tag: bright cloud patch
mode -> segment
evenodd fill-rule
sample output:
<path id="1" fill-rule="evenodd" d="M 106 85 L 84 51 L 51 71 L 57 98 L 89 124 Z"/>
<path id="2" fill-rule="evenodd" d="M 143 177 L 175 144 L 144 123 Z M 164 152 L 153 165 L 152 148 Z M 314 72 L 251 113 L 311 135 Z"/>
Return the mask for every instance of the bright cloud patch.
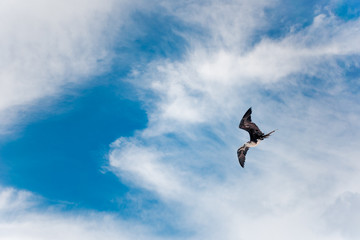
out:
<path id="1" fill-rule="evenodd" d="M 113 1 L 48 1 L 36 0 L 27 2 L 19 1 L 2 1 L 0 9 L 0 49 L 1 53 L 0 60 L 1 67 L 0 74 L 0 134 L 9 131 L 11 125 L 32 105 L 41 99 L 58 95 L 74 84 L 82 83 L 90 76 L 103 72 L 111 59 L 110 45 L 112 40 L 111 34 L 107 28 L 113 8 Z"/>

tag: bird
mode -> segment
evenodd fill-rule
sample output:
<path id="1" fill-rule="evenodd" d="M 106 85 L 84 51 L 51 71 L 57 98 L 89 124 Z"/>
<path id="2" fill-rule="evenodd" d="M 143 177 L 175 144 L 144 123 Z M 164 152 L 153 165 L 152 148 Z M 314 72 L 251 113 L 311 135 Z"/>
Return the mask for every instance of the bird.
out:
<path id="1" fill-rule="evenodd" d="M 243 169 L 244 167 L 245 161 L 245 157 L 250 147 L 254 147 L 258 145 L 262 139 L 263 140 L 269 137 L 272 133 L 276 131 L 277 130 L 274 130 L 266 134 L 265 134 L 260 130 L 256 124 L 252 122 L 251 117 L 252 112 L 252 108 L 250 107 L 246 112 L 242 118 L 239 125 L 239 128 L 244 130 L 248 132 L 250 136 L 250 141 L 247 142 L 237 150 L 238 159 L 240 164 Z"/>

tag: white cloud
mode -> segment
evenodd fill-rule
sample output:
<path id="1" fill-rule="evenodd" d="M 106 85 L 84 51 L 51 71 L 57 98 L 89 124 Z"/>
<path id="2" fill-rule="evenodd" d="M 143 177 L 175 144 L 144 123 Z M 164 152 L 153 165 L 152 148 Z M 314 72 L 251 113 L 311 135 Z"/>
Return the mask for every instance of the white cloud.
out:
<path id="1" fill-rule="evenodd" d="M 123 177 L 127 180 L 133 180 L 135 174 L 136 184 L 137 184 L 163 195 L 167 198 L 174 195 L 183 194 L 184 190 L 180 184 L 177 178 L 176 170 L 170 165 L 168 165 L 159 161 L 162 157 L 163 154 L 156 151 L 156 149 L 146 147 L 142 145 L 134 139 L 121 138 L 111 145 L 117 149 L 111 152 L 110 158 L 110 164 L 118 175 Z"/>
<path id="2" fill-rule="evenodd" d="M 360 49 L 356 43 L 360 40 L 358 21 L 344 22 L 333 16 L 318 15 L 309 27 L 296 33 L 290 33 L 282 39 L 263 39 L 252 48 L 242 47 L 243 52 L 227 42 L 251 38 L 251 33 L 240 28 L 230 37 L 217 31 L 225 41 L 215 41 L 211 50 L 190 38 L 191 46 L 182 61 L 172 62 L 168 60 L 151 62 L 145 70 L 137 69 L 132 81 L 144 91 L 151 91 L 156 98 L 145 98 L 149 120 L 148 128 L 135 134 L 134 138 L 121 139 L 114 145 L 109 158 L 110 164 L 119 176 L 140 187 L 158 194 L 159 199 L 179 210 L 171 217 L 181 219 L 178 227 L 194 233 L 193 239 L 263 239 L 269 237 L 279 239 L 358 239 L 358 231 L 346 230 L 346 221 L 336 230 L 332 229 L 328 216 L 335 214 L 332 210 L 335 201 L 346 192 L 359 193 L 358 179 L 359 133 L 359 118 L 360 112 L 355 95 L 348 91 L 350 87 L 345 76 L 348 66 L 358 66 Z M 248 138 L 247 134 L 237 129 L 239 119 L 248 106 L 253 106 L 254 114 L 253 118 L 265 132 L 279 127 L 279 131 L 255 149 L 249 151 L 245 169 L 239 168 L 236 157 L 236 149 Z M 207 25 L 215 32 L 221 24 L 235 15 L 223 13 L 219 26 Z M 343 218 L 357 219 L 357 212 L 348 211 Z M 235 4 L 230 7 L 232 13 L 241 8 Z M 198 6 L 197 13 L 209 9 Z M 206 22 L 207 17 L 196 22 Z M 267 96 L 264 92 L 270 93 L 275 96 Z"/>
<path id="3" fill-rule="evenodd" d="M 26 191 L 16 191 L 15 189 L 11 188 L 0 188 L 0 212 L 2 213 L 6 212 L 10 212 L 18 210 L 22 210 L 30 207 L 34 204 L 33 201 L 33 195 L 30 193 Z"/>
<path id="4" fill-rule="evenodd" d="M 112 58 L 111 48 L 115 35 L 119 33 L 120 26 L 126 22 L 132 6 L 125 1 L 114 1 L 110 0 L 102 1 L 95 0 L 89 1 L 80 0 L 72 1 L 51 1 L 41 0 L 21 1 L 17 0 L 11 1 L 4 0 L 0 4 L 0 63 L 1 67 L 0 74 L 0 133 L 8 132 L 15 122 L 34 105 L 39 101 L 48 101 L 47 97 L 57 96 L 77 84 L 83 83 L 91 77 L 101 73 L 106 70 Z"/>
<path id="5" fill-rule="evenodd" d="M 336 231 L 340 230 L 345 236 L 351 239 L 356 239 L 360 235 L 360 231 L 357 224 L 360 220 L 360 214 L 353 214 L 360 212 L 360 195 L 357 191 L 357 193 L 345 192 L 337 198 L 334 202 L 327 210 L 324 215 L 327 220 L 327 223 L 332 231 Z"/>
<path id="6" fill-rule="evenodd" d="M 184 34 L 192 45 L 205 47 L 211 51 L 221 46 L 230 50 L 241 53 L 247 50 L 252 43 L 254 35 L 259 31 L 269 26 L 269 22 L 267 21 L 265 12 L 267 8 L 273 8 L 277 6 L 278 0 L 265 1 L 261 0 L 254 1 L 240 0 L 228 0 L 224 1 L 212 0 L 204 1 L 191 1 L 175 3 L 164 1 L 161 3 L 172 15 L 177 17 L 187 24 L 194 26 L 207 36 L 199 42 L 198 35 Z"/>
<path id="7" fill-rule="evenodd" d="M 180 123 L 203 123 L 224 117 L 229 117 L 236 107 L 244 98 L 243 88 L 252 84 L 274 84 L 280 81 L 295 83 L 295 76 L 315 77 L 326 82 L 326 89 L 328 93 L 338 94 L 342 90 L 341 83 L 344 79 L 343 74 L 347 71 L 346 66 L 352 65 L 356 67 L 359 63 L 356 57 L 360 52 L 357 42 L 360 37 L 358 22 L 345 23 L 332 16 L 319 15 L 314 20 L 314 24 L 302 31 L 287 36 L 279 40 L 263 39 L 250 51 L 240 55 L 237 51 L 228 50 L 221 45 L 211 51 L 200 47 L 192 48 L 186 56 L 186 61 L 171 62 L 167 60 L 150 63 L 146 70 L 135 70 L 136 74 L 143 71 L 143 75 L 134 75 L 133 83 L 139 79 L 145 79 L 145 82 L 140 80 L 136 87 L 153 91 L 161 100 L 151 103 L 157 107 L 149 107 L 150 128 L 145 131 L 149 132 L 178 131 Z M 339 65 L 339 61 L 345 62 L 345 68 Z M 219 110 L 223 116 L 219 116 Z"/>
<path id="8" fill-rule="evenodd" d="M 130 220 L 126 221 L 121 220 L 114 214 L 103 213 L 92 211 L 80 211 L 66 212 L 56 207 L 48 208 L 42 205 L 41 198 L 25 191 L 21 191 L 11 188 L 0 188 L 0 238 L 9 240 L 52 239 L 67 239 L 71 240 L 88 239 L 86 240 L 97 239 L 162 239 L 154 237 L 155 235 L 143 226 Z"/>

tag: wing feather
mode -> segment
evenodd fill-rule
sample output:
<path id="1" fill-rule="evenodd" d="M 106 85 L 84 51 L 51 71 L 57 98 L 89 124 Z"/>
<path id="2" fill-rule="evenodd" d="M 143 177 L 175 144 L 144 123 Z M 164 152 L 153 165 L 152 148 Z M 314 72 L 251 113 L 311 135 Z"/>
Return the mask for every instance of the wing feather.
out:
<path id="1" fill-rule="evenodd" d="M 242 118 L 239 125 L 239 128 L 247 131 L 249 134 L 252 141 L 257 139 L 264 134 L 258 127 L 256 124 L 251 121 L 251 116 L 252 110 L 253 109 L 249 108 Z"/>
<path id="2" fill-rule="evenodd" d="M 240 164 L 242 168 L 244 168 L 245 158 L 246 155 L 249 148 L 250 147 L 246 147 L 245 144 L 237 150 L 238 159 Z"/>

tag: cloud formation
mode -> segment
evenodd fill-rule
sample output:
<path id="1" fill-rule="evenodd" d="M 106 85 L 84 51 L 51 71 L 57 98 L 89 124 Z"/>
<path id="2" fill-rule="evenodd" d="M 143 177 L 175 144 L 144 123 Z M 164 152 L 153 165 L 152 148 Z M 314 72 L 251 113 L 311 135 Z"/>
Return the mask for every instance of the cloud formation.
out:
<path id="1" fill-rule="evenodd" d="M 132 25 L 121 28 L 122 23 L 127 24 L 133 11 L 147 11 L 156 14 L 159 9 L 190 31 L 176 32 L 189 44 L 179 59 L 156 57 L 151 61 L 134 64 L 128 79 L 138 91 L 139 96 L 148 115 L 148 126 L 131 137 L 121 137 L 111 144 L 108 167 L 122 181 L 140 192 L 134 194 L 134 201 L 140 201 L 144 195 L 158 204 L 154 209 L 139 209 L 138 218 L 94 211 L 74 211 L 63 209 L 59 206 L 48 207 L 38 195 L 13 188 L 0 188 L 0 238 L 9 239 L 177 239 L 264 239 L 269 237 L 279 239 L 359 239 L 360 233 L 357 229 L 359 201 L 359 147 L 360 108 L 358 102 L 358 78 L 348 74 L 359 66 L 359 19 L 344 21 L 331 12 L 331 6 L 319 7 L 310 19 L 308 26 L 292 26 L 280 36 L 273 36 L 267 32 L 273 23 L 268 12 L 275 11 L 283 3 L 278 1 L 188 1 L 177 3 L 157 0 L 148 11 L 138 2 L 131 4 L 126 1 L 50 1 L 35 0 L 27 5 L 18 1 L 5 1 L 0 8 L 0 63 L 4 66 L 0 72 L 0 134 L 8 133 L 28 107 L 62 93 L 67 89 L 107 70 L 113 56 L 114 28 L 129 31 Z M 236 149 L 249 139 L 247 133 L 237 129 L 240 117 L 251 105 L 254 111 L 253 119 L 264 132 L 279 129 L 273 136 L 249 151 L 245 169 L 239 167 L 236 157 Z M 158 225 L 170 226 L 166 230 Z"/>
<path id="2" fill-rule="evenodd" d="M 357 159 L 358 132 L 359 124 L 358 118 L 360 110 L 356 103 L 357 95 L 350 92 L 351 84 L 345 76 L 351 67 L 358 66 L 360 49 L 356 43 L 360 38 L 358 20 L 346 22 L 329 13 L 323 12 L 314 17 L 312 24 L 302 30 L 291 32 L 280 38 L 265 37 L 252 46 L 248 44 L 255 33 L 237 26 L 227 25 L 232 33 L 217 31 L 235 15 L 220 13 L 224 8 L 206 10 L 213 4 L 196 6 L 194 12 L 205 11 L 214 15 L 223 14 L 218 26 L 209 16 L 196 15 L 197 23 L 204 24 L 210 19 L 210 35 L 214 40 L 211 49 L 190 37 L 188 41 L 193 43 L 183 59 L 174 61 L 168 59 L 153 61 L 145 68 L 135 70 L 132 80 L 141 91 L 149 92 L 143 100 L 146 104 L 149 121 L 148 128 L 139 132 L 132 138 L 121 138 L 115 143 L 109 157 L 110 165 L 120 178 L 152 193 L 167 206 L 178 209 L 171 218 L 182 219 L 176 227 L 192 232 L 193 239 L 263 239 L 269 236 L 279 239 L 356 239 L 360 234 L 347 226 L 350 222 L 340 221 L 337 230 L 333 229 L 332 214 L 342 207 L 338 199 L 347 192 L 356 196 L 360 189 L 357 185 L 359 166 Z M 247 134 L 237 130 L 238 120 L 249 105 L 254 107 L 254 119 L 265 132 L 277 128 L 281 129 L 256 149 L 250 151 L 245 170 L 239 168 L 235 154 L 237 147 L 247 140 Z M 231 13 L 245 9 L 246 1 L 239 5 L 230 3 Z M 357 198 L 349 198 L 349 206 L 357 207 Z M 347 211 L 349 219 L 356 218 L 356 213 Z M 248 40 L 243 47 L 232 43 Z M 262 18 L 253 26 L 262 26 Z"/>
<path id="3" fill-rule="evenodd" d="M 122 24 L 122 18 L 117 18 L 118 22 L 112 23 L 115 14 L 120 13 L 126 18 L 126 1 L 119 2 L 116 6 L 114 1 L 85 1 L 81 0 L 71 1 L 52 1 L 34 0 L 25 3 L 21 1 L 2 1 L 0 11 L 0 49 L 2 53 L 0 57 L 1 68 L 0 73 L 0 134 L 8 132 L 17 121 L 28 114 L 28 109 L 36 105 L 40 100 L 44 103 L 64 92 L 68 89 L 86 81 L 91 77 L 107 70 L 112 58 L 111 48 L 114 37 L 109 26 L 116 28 Z M 119 5 L 123 6 L 124 12 L 119 11 Z"/>
<path id="4" fill-rule="evenodd" d="M 13 188 L 0 188 L 0 239 L 7 239 L 21 240 L 34 239 L 77 239 L 99 239 L 103 238 L 110 239 L 161 239 L 152 237 L 154 234 L 140 224 L 130 221 L 124 221 L 120 219 L 114 214 L 89 211 L 66 212 L 62 211 L 61 206 L 45 207 L 41 207 L 43 199 L 27 191 L 20 191 Z"/>

